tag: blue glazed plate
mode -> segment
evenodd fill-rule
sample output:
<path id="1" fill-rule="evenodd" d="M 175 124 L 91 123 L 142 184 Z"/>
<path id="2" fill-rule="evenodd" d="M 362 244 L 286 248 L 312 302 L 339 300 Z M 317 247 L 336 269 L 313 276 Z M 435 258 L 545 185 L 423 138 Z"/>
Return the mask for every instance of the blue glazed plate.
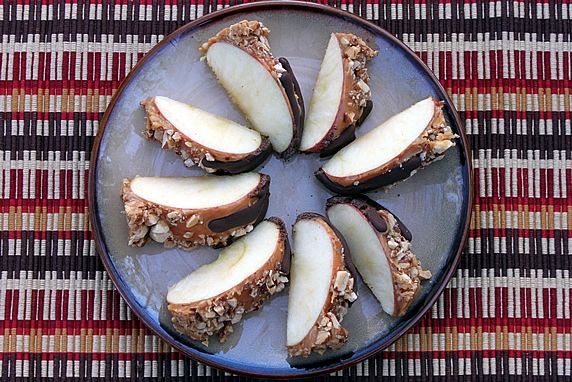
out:
<path id="1" fill-rule="evenodd" d="M 381 28 L 348 13 L 329 7 L 306 3 L 272 1 L 237 6 L 208 15 L 181 28 L 165 38 L 140 61 L 124 81 L 104 115 L 92 154 L 89 191 L 91 220 L 99 253 L 110 276 L 121 294 L 135 313 L 159 336 L 181 351 L 200 362 L 238 374 L 280 378 L 308 376 L 330 372 L 359 362 L 388 346 L 413 326 L 433 304 L 453 274 L 467 234 L 472 202 L 472 181 L 469 151 L 462 124 L 450 100 L 431 72 L 407 47 Z M 200 175 L 200 170 L 186 168 L 178 157 L 143 139 L 144 113 L 138 102 L 152 95 L 165 95 L 245 124 L 243 117 L 231 103 L 205 63 L 200 61 L 199 45 L 222 28 L 244 19 L 258 19 L 271 29 L 270 42 L 275 56 L 288 58 L 300 83 L 307 107 L 330 32 L 351 32 L 363 38 L 380 53 L 369 65 L 374 109 L 357 134 L 362 135 L 396 113 L 430 95 L 445 101 L 446 118 L 455 132 L 461 136 L 457 146 L 449 150 L 444 158 L 390 189 L 368 194 L 400 217 L 413 233 L 412 247 L 424 266 L 432 272 L 434 278 L 426 282 L 405 317 L 393 318 L 385 314 L 369 290 L 358 280 L 359 298 L 342 322 L 350 333 L 350 340 L 342 349 L 304 359 L 288 360 L 286 346 L 287 290 L 269 301 L 258 311 L 246 316 L 223 346 L 213 340 L 208 348 L 177 334 L 171 326 L 164 304 L 167 288 L 195 268 L 216 258 L 217 250 L 202 248 L 187 252 L 150 243 L 142 248 L 127 247 L 127 229 L 120 194 L 122 178 L 138 175 Z M 260 171 L 271 175 L 270 207 L 267 216 L 280 216 L 290 227 L 299 212 L 310 211 L 324 213 L 325 200 L 332 195 L 312 176 L 322 161 L 314 155 L 298 155 L 286 163 L 273 156 Z"/>

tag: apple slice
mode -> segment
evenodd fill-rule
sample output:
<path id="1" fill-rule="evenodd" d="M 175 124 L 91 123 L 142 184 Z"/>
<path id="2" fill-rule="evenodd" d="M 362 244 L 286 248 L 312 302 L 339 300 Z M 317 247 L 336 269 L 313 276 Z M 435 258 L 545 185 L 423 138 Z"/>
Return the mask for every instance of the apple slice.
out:
<path id="1" fill-rule="evenodd" d="M 423 270 L 418 259 L 411 251 L 411 235 L 408 229 L 389 211 L 370 199 L 365 198 L 333 197 L 327 201 L 327 214 L 333 225 L 341 232 L 349 247 L 353 263 L 365 282 L 379 301 L 384 311 L 393 316 L 401 316 L 406 312 L 419 288 L 421 280 L 431 278 L 431 273 L 427 270 Z"/>
<path id="2" fill-rule="evenodd" d="M 418 168 L 426 166 L 436 159 L 441 159 L 445 151 L 456 144 L 454 139 L 459 137 L 446 124 L 442 109 L 443 103 L 430 97 L 415 104 L 404 111 L 395 115 L 385 122 L 359 138 L 339 151 L 316 172 L 316 176 L 326 187 L 335 192 L 344 194 L 351 193 L 357 193 L 382 187 L 407 178 L 415 173 Z"/>
<path id="3" fill-rule="evenodd" d="M 222 250 L 214 262 L 201 266 L 169 289 L 167 296 L 168 309 L 171 314 L 174 327 L 180 332 L 195 340 L 203 341 L 208 346 L 208 337 L 218 333 L 220 342 L 224 342 L 233 329 L 232 325 L 240 321 L 244 314 L 257 309 L 273 295 L 283 290 L 288 281 L 287 270 L 283 268 L 283 261 L 290 257 L 287 233 L 283 222 L 277 218 L 270 218 L 259 223 L 254 230 Z"/>
<path id="4" fill-rule="evenodd" d="M 277 59 L 272 55 L 268 41 L 269 29 L 258 21 L 248 21 L 244 20 L 220 31 L 201 46 L 200 50 L 205 54 L 207 62 L 231 99 L 246 116 L 256 130 L 269 138 L 273 148 L 279 155 L 285 158 L 290 156 L 298 149 L 304 118 L 304 103 L 298 83 L 287 60 L 283 58 Z"/>
<path id="5" fill-rule="evenodd" d="M 369 77 L 365 64 L 379 53 L 371 48 L 360 38 L 350 33 L 332 33 L 321 66 L 310 105 L 300 145 L 300 152 L 321 152 L 322 156 L 330 155 L 339 149 L 355 139 L 355 130 L 365 119 L 371 111 L 373 104 L 371 100 L 371 92 L 368 85 Z"/>
<path id="6" fill-rule="evenodd" d="M 256 131 L 229 120 L 166 97 L 156 96 L 143 101 L 141 105 L 146 109 L 147 119 L 145 135 L 148 139 L 154 139 L 161 143 L 163 147 L 173 150 L 183 158 L 185 165 L 190 166 L 197 165 L 210 173 L 225 174 L 233 174 L 250 171 L 261 165 L 271 152 L 270 144 L 267 138 L 263 137 Z"/>
<path id="7" fill-rule="evenodd" d="M 139 177 L 124 180 L 122 194 L 129 231 L 129 246 L 143 246 L 149 238 L 169 248 L 176 246 L 186 249 L 201 245 L 215 246 L 223 246 L 234 238 L 241 236 L 252 230 L 254 225 L 263 219 L 268 209 L 270 176 L 256 173 L 245 173 L 231 176 L 163 177 Z"/>
<path id="8" fill-rule="evenodd" d="M 350 303 L 356 300 L 357 296 L 354 290 L 354 278 L 348 270 L 345 263 L 343 241 L 324 217 L 314 213 L 304 213 L 299 215 L 293 227 L 293 253 L 291 267 L 291 283 L 289 295 L 287 326 L 287 343 L 289 356 L 307 356 L 314 351 L 321 354 L 328 348 L 339 348 L 347 341 L 348 331 L 340 325 L 348 309 Z"/>

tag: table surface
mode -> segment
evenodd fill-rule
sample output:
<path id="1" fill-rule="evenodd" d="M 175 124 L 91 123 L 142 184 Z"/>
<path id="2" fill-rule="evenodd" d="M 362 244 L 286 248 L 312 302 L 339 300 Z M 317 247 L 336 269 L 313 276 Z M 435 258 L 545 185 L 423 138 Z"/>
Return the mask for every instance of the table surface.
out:
<path id="1" fill-rule="evenodd" d="M 469 380 L 570 380 L 572 356 L 570 229 L 572 225 L 572 205 L 567 193 L 572 187 L 572 145 L 571 122 L 572 82 L 572 4 L 568 1 L 532 4 L 527 1 L 401 1 L 395 4 L 360 0 L 329 3 L 375 22 L 405 42 L 433 70 L 457 106 L 472 146 L 476 196 L 469 239 L 457 272 L 431 311 L 406 335 L 389 348 L 366 362 L 324 378 L 366 379 Z M 220 380 L 225 373 L 191 361 L 154 336 L 130 311 L 113 286 L 96 253 L 88 220 L 87 185 L 90 152 L 101 116 L 119 84 L 139 59 L 167 34 L 199 16 L 238 2 L 153 0 L 145 1 L 90 2 L 5 0 L 0 5 L 0 373 L 2 380 L 149 380 L 157 378 L 176 380 Z"/>

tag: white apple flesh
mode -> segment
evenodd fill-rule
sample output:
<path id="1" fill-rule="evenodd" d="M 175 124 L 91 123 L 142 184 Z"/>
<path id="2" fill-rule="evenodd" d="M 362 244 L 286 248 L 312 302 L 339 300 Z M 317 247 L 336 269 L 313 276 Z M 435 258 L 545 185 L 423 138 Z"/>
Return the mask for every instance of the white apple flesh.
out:
<path id="1" fill-rule="evenodd" d="M 225 42 L 217 42 L 209 47 L 206 56 L 207 62 L 215 74 L 218 80 L 228 93 L 233 101 L 245 115 L 255 129 L 263 135 L 268 136 L 274 150 L 279 153 L 285 152 L 290 146 L 295 136 L 295 129 L 292 112 L 289 102 L 280 82 L 276 79 L 260 61 L 242 49 Z"/>
<path id="2" fill-rule="evenodd" d="M 260 182 L 260 173 L 245 173 L 240 175 L 226 176 L 169 177 L 135 177 L 131 183 L 131 189 L 136 195 L 150 202 L 168 207 L 184 209 L 207 209 L 227 205 L 241 199 L 257 188 Z"/>
<path id="3" fill-rule="evenodd" d="M 155 100 L 156 105 L 159 110 L 166 119 L 183 134 L 193 141 L 208 148 L 218 151 L 231 154 L 245 154 L 253 152 L 258 149 L 262 142 L 262 138 L 260 134 L 253 130 L 225 118 L 218 116 L 184 103 L 176 101 L 167 97 L 157 96 Z"/>
<path id="4" fill-rule="evenodd" d="M 291 264 L 291 282 L 289 296 L 289 303 L 287 327 L 287 346 L 293 346 L 302 341 L 315 323 L 322 311 L 330 291 L 330 285 L 333 269 L 334 249 L 328 233 L 322 225 L 312 220 L 303 220 L 294 225 L 293 238 L 293 256 Z"/>
<path id="5" fill-rule="evenodd" d="M 322 157 L 331 155 L 355 139 L 355 130 L 365 119 L 369 114 L 372 108 L 371 91 L 368 84 L 369 76 L 366 66 L 367 61 L 371 60 L 378 52 L 369 47 L 364 40 L 355 35 L 348 33 L 332 33 L 318 75 L 307 117 L 299 151 L 308 153 L 313 152 L 319 152 Z"/>
<path id="6" fill-rule="evenodd" d="M 306 151 L 311 149 L 320 143 L 331 129 L 334 124 L 337 117 L 342 96 L 344 81 L 344 73 L 343 58 L 340 46 L 336 35 L 332 34 L 328 44 L 316 82 L 313 95 L 310 104 L 300 146 L 300 151 Z"/>
<path id="7" fill-rule="evenodd" d="M 271 221 L 263 221 L 251 232 L 222 250 L 214 262 L 201 266 L 170 288 L 167 295 L 167 302 L 173 304 L 187 304 L 215 297 L 242 283 L 249 277 L 265 265 L 275 252 L 278 246 L 283 244 L 283 240 L 279 226 Z"/>
<path id="8" fill-rule="evenodd" d="M 313 352 L 323 353 L 327 348 L 339 348 L 348 340 L 348 332 L 340 324 L 350 305 L 357 297 L 353 289 L 354 279 L 346 267 L 343 241 L 323 216 L 313 213 L 304 213 L 299 215 L 293 227 L 293 254 L 290 267 L 291 283 L 288 306 L 287 329 L 287 348 L 290 356 L 307 356 Z"/>
<path id="9" fill-rule="evenodd" d="M 122 196 L 129 232 L 129 246 L 142 246 L 150 239 L 163 244 L 167 248 L 178 246 L 184 249 L 190 249 L 200 245 L 223 246 L 248 232 L 263 219 L 268 206 L 270 178 L 266 175 L 255 173 L 245 173 L 240 175 L 226 176 L 171 177 L 137 177 L 133 179 L 125 179 L 123 183 Z"/>
<path id="10" fill-rule="evenodd" d="M 316 172 L 316 176 L 330 189 L 339 193 L 357 193 L 367 191 L 388 185 L 413 175 L 418 168 L 424 166 L 441 157 L 446 150 L 455 145 L 454 139 L 458 137 L 446 123 L 442 110 L 442 104 L 430 97 L 417 103 L 392 117 L 385 122 L 340 150 Z"/>
<path id="11" fill-rule="evenodd" d="M 262 136 L 256 131 L 224 118 L 210 113 L 187 104 L 162 96 L 155 96 L 140 102 L 147 114 L 146 127 L 144 134 L 147 138 L 160 142 L 163 148 L 172 150 L 182 157 L 186 166 L 199 166 L 209 173 L 226 174 L 235 174 L 250 171 L 261 165 L 271 152 L 270 144 L 267 138 Z"/>
<path id="12" fill-rule="evenodd" d="M 380 303 L 384 311 L 393 316 L 403 315 L 407 310 L 419 289 L 421 279 L 431 278 L 431 272 L 423 270 L 417 257 L 412 253 L 410 241 L 404 236 L 410 237 L 410 233 L 400 221 L 387 210 L 367 198 L 354 199 L 339 197 L 332 197 L 327 204 L 327 215 L 332 223 L 344 237 L 349 248 L 353 263 L 367 285 Z"/>
<path id="13" fill-rule="evenodd" d="M 396 157 L 406 150 L 421 134 L 427 127 L 434 114 L 434 101 L 428 98 L 393 116 L 384 123 L 357 139 L 334 155 L 323 167 L 324 171 L 329 175 L 336 177 L 342 177 L 355 176 L 365 173 L 383 165 Z"/>
<path id="14" fill-rule="evenodd" d="M 285 58 L 274 58 L 268 40 L 270 30 L 257 20 L 243 20 L 223 29 L 203 43 L 199 49 L 204 54 L 208 64 L 232 100 L 245 115 L 256 130 L 269 138 L 274 150 L 283 158 L 293 155 L 298 148 L 303 127 L 305 111 L 301 90 L 289 63 Z"/>
<path id="15" fill-rule="evenodd" d="M 208 337 L 217 334 L 222 343 L 233 330 L 232 326 L 240 321 L 244 314 L 257 309 L 273 295 L 282 291 L 288 280 L 282 266 L 284 259 L 290 256 L 286 230 L 283 221 L 274 217 L 262 222 L 251 232 L 221 251 L 217 259 L 213 262 L 200 267 L 168 289 L 167 297 L 168 309 L 172 316 L 172 322 L 177 330 L 193 339 L 202 341 L 208 344 Z"/>
<path id="16" fill-rule="evenodd" d="M 393 278 L 389 262 L 385 254 L 377 233 L 373 228 L 365 216 L 356 208 L 348 204 L 338 204 L 328 209 L 327 213 L 328 217 L 332 223 L 343 235 L 349 247 L 353 262 L 365 282 L 379 301 L 384 311 L 390 314 L 395 312 L 394 306 L 395 296 L 393 284 Z"/>

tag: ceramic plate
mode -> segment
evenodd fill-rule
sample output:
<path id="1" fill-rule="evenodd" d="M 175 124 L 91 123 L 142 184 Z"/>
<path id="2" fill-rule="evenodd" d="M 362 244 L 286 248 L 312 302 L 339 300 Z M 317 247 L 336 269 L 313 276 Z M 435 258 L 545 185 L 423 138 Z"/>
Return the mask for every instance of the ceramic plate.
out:
<path id="1" fill-rule="evenodd" d="M 198 361 L 232 372 L 251 375 L 279 377 L 314 375 L 335 370 L 362 360 L 392 343 L 417 321 L 432 305 L 453 273 L 467 233 L 472 192 L 470 164 L 463 128 L 451 102 L 432 74 L 412 52 L 384 30 L 348 13 L 327 7 L 295 2 L 266 2 L 234 7 L 204 17 L 183 27 L 167 37 L 140 61 L 123 83 L 113 99 L 101 123 L 91 161 L 90 202 L 92 225 L 101 258 L 116 286 L 134 312 L 163 339 Z M 413 233 L 412 249 L 434 276 L 426 282 L 405 317 L 393 318 L 384 313 L 371 292 L 358 280 L 359 297 L 343 321 L 350 333 L 349 341 L 342 349 L 304 359 L 288 360 L 286 346 L 287 290 L 270 300 L 258 311 L 247 315 L 223 346 L 213 339 L 209 348 L 175 333 L 165 312 L 164 301 L 168 287 L 199 266 L 215 259 L 218 251 L 203 247 L 189 252 L 150 243 L 142 248 L 127 247 L 127 228 L 120 195 L 122 178 L 140 175 L 150 176 L 201 175 L 200 169 L 187 169 L 176 155 L 143 138 L 144 112 L 138 102 L 152 95 L 168 96 L 245 124 L 245 119 L 231 103 L 198 52 L 199 45 L 224 27 L 244 19 L 258 19 L 271 29 L 269 41 L 275 56 L 288 58 L 300 83 L 307 107 L 311 93 L 331 31 L 351 32 L 367 40 L 380 53 L 369 65 L 374 109 L 357 134 L 362 135 L 394 114 L 430 95 L 444 100 L 447 121 L 461 137 L 457 146 L 449 150 L 444 158 L 390 189 L 368 194 L 400 217 Z M 313 173 L 322 162 L 317 155 L 298 155 L 286 162 L 272 156 L 259 171 L 271 175 L 271 198 L 267 216 L 279 216 L 290 228 L 299 213 L 306 211 L 324 212 L 325 200 L 332 195 L 314 178 Z"/>

